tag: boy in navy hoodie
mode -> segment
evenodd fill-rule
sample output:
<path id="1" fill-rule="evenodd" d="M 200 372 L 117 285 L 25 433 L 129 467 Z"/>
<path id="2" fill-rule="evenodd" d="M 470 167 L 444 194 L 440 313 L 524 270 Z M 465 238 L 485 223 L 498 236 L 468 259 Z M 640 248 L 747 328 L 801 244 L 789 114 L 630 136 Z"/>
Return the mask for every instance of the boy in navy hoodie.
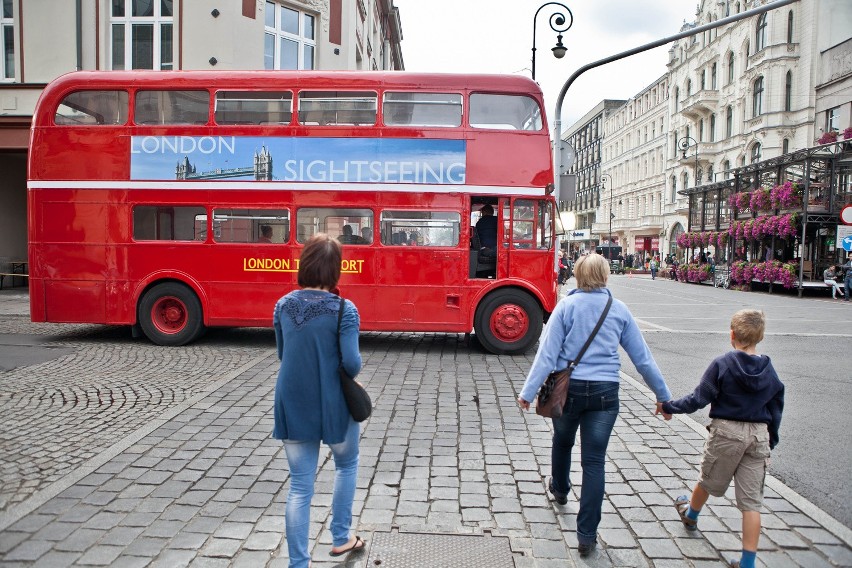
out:
<path id="1" fill-rule="evenodd" d="M 784 387 L 767 356 L 756 354 L 756 346 L 764 338 L 765 316 L 760 310 L 740 310 L 731 319 L 731 345 L 735 349 L 715 359 L 705 372 L 696 390 L 680 400 L 658 403 L 657 411 L 667 419 L 677 413 L 691 413 L 710 404 L 710 434 L 705 446 L 699 480 L 690 498 L 684 495 L 677 498 L 675 504 L 684 526 L 690 530 L 696 530 L 699 512 L 710 496 L 723 496 L 733 478 L 737 505 L 743 515 L 743 542 L 741 559 L 730 561 L 730 566 L 737 568 L 754 568 L 761 525 L 760 515 L 765 475 L 771 450 L 777 445 L 783 405 Z"/>

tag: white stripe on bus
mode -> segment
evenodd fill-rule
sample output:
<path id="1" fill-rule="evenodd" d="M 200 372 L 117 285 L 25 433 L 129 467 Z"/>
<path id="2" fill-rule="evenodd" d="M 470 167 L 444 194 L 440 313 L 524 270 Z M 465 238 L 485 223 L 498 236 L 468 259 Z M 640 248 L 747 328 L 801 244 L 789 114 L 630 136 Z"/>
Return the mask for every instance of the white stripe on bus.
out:
<path id="1" fill-rule="evenodd" d="M 428 193 L 514 194 L 528 196 L 545 196 L 543 187 L 482 186 L 474 185 L 378 184 L 302 183 L 264 181 L 225 182 L 213 181 L 137 181 L 123 180 L 97 181 L 62 180 L 58 181 L 29 181 L 27 185 L 28 189 L 70 189 L 163 190 L 265 190 L 288 191 L 369 191 Z"/>

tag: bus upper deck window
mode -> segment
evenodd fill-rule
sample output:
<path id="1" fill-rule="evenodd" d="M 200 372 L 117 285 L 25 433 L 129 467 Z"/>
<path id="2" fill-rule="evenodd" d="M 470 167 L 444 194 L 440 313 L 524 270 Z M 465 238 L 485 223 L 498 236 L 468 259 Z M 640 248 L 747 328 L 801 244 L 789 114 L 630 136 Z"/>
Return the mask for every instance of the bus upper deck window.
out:
<path id="1" fill-rule="evenodd" d="M 471 94 L 470 99 L 470 125 L 475 128 L 538 131 L 543 127 L 540 107 L 536 101 L 528 96 L 518 95 L 483 94 Z"/>
<path id="2" fill-rule="evenodd" d="M 205 90 L 189 91 L 175 91 L 140 91 L 136 93 L 135 104 L 134 123 L 143 125 L 158 124 L 208 124 L 209 93 Z"/>
<path id="3" fill-rule="evenodd" d="M 93 91 L 78 91 L 70 94 L 63 99 L 56 111 L 53 122 L 58 125 L 122 125 L 126 123 L 128 116 L 129 99 L 127 91 Z"/>
<path id="4" fill-rule="evenodd" d="M 228 91 L 220 91 L 216 93 L 215 108 L 215 120 L 217 124 L 253 124 L 257 125 L 278 124 L 289 124 L 292 116 L 292 93 L 288 91 L 276 92 Z"/>
<path id="5" fill-rule="evenodd" d="M 385 92 L 383 106 L 383 114 L 384 124 L 392 126 L 457 127 L 461 125 L 462 109 L 462 95 L 451 93 L 392 92 L 391 92 Z"/>
<path id="6" fill-rule="evenodd" d="M 300 123 L 308 125 L 375 125 L 377 112 L 377 94 L 372 92 L 314 91 L 304 91 L 299 93 L 298 114 Z"/>

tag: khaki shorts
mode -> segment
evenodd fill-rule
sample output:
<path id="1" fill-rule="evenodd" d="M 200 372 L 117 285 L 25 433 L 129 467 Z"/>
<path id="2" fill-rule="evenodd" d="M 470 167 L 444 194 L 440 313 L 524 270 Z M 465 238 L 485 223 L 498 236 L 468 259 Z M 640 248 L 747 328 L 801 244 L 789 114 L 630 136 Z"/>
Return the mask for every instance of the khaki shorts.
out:
<path id="1" fill-rule="evenodd" d="M 735 483 L 735 494 L 738 508 L 742 511 L 760 511 L 762 504 L 765 476 L 770 454 L 768 428 L 766 424 L 743 422 L 714 418 L 708 427 L 710 435 L 706 443 L 701 465 L 700 486 L 710 494 L 717 497 L 723 496 L 728 488 L 732 479 Z"/>

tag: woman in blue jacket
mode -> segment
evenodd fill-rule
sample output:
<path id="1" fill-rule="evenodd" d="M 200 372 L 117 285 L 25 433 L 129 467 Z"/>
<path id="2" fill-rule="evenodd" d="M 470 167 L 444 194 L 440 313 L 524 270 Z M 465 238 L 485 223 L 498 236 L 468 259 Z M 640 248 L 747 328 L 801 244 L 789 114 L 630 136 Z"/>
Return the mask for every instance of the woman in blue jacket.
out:
<path id="1" fill-rule="evenodd" d="M 555 420 L 552 453 L 552 475 L 548 488 L 554 499 L 560 505 L 565 505 L 571 488 L 569 476 L 572 450 L 577 430 L 580 429 L 583 478 L 577 524 L 578 549 L 581 556 L 588 556 L 595 548 L 604 494 L 606 449 L 619 409 L 620 362 L 618 350 L 621 345 L 659 402 L 671 400 L 671 394 L 631 313 L 623 302 L 615 299 L 600 329 L 571 376 L 566 404 L 562 416 Z M 573 270 L 578 288 L 558 303 L 547 324 L 531 369 L 518 399 L 519 405 L 526 411 L 550 372 L 567 367 L 569 361 L 574 359 L 594 329 L 611 294 L 606 285 L 610 271 L 609 264 L 601 255 L 591 254 L 578 259 Z"/>
<path id="2" fill-rule="evenodd" d="M 291 568 L 304 568 L 310 565 L 309 540 L 310 506 L 314 490 L 320 443 L 324 441 L 331 449 L 335 464 L 335 477 L 331 511 L 332 556 L 339 556 L 365 547 L 364 539 L 350 534 L 359 457 L 359 426 L 352 418 L 344 400 L 340 384 L 338 346 L 339 340 L 343 367 L 352 378 L 361 370 L 361 358 L 358 345 L 359 315 L 353 303 L 347 300 L 343 308 L 339 338 L 337 330 L 340 299 L 335 293 L 341 272 L 342 246 L 337 240 L 324 234 L 315 234 L 305 245 L 299 261 L 298 283 L 301 288 L 286 295 L 277 302 L 273 315 L 278 357 L 281 361 L 275 392 L 273 437 L 283 441 L 291 476 L 285 514 L 286 534 Z"/>

